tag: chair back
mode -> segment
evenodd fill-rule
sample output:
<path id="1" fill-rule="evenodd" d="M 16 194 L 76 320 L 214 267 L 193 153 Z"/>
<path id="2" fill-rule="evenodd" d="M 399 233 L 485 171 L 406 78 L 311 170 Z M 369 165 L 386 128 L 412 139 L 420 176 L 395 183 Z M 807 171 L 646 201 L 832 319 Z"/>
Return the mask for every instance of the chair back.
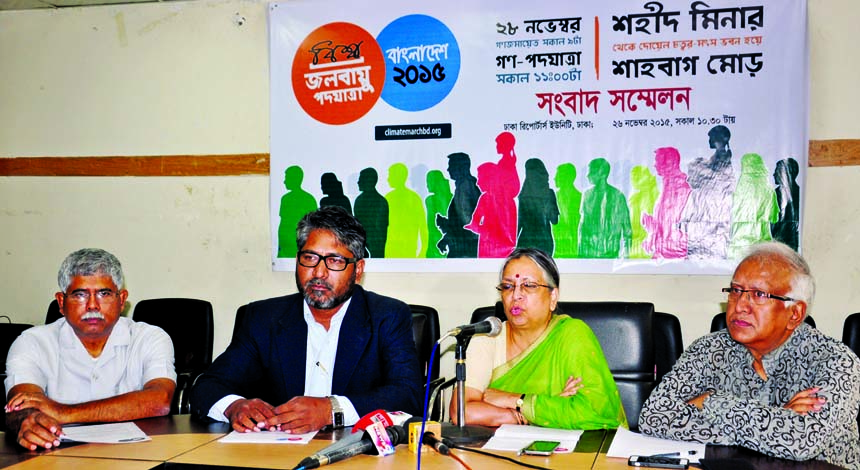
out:
<path id="1" fill-rule="evenodd" d="M 670 371 L 683 352 L 683 342 L 680 321 L 675 315 L 663 312 L 654 312 L 653 323 L 655 362 L 656 369 L 655 371 L 657 384 L 661 381 L 664 375 Z"/>
<path id="2" fill-rule="evenodd" d="M 16 323 L 10 323 L 0 322 L 0 366 L 2 366 L 2 379 L 5 379 L 6 373 L 6 361 L 9 349 L 13 343 L 23 331 L 33 326 L 32 324 Z"/>
<path id="3" fill-rule="evenodd" d="M 558 313 L 563 313 L 583 321 L 592 329 L 600 344 L 619 391 L 630 429 L 637 430 L 639 413 L 643 404 L 656 384 L 655 371 L 656 364 L 653 304 L 633 302 L 558 302 Z M 497 302 L 494 307 L 481 307 L 473 312 L 471 322 L 481 321 L 492 315 L 506 319 L 501 302 Z"/>
<path id="4" fill-rule="evenodd" d="M 435 384 L 439 377 L 440 351 L 436 351 L 435 360 L 431 363 L 431 355 L 440 337 L 439 313 L 432 307 L 420 305 L 409 305 L 412 315 L 413 336 L 420 364 L 425 373 L 425 385 L 428 378 L 431 384 Z M 438 420 L 441 405 L 437 403 L 430 412 L 430 419 Z"/>
<path id="5" fill-rule="evenodd" d="M 236 315 L 234 321 L 234 326 L 232 332 L 231 343 L 235 343 L 237 338 L 238 332 L 240 328 L 243 323 L 246 313 L 247 309 L 247 303 L 237 308 Z"/>
<path id="6" fill-rule="evenodd" d="M 721 312 L 714 316 L 711 323 L 710 332 L 715 332 L 727 328 L 726 316 L 726 312 Z M 803 321 L 813 327 L 816 327 L 816 323 L 811 315 L 807 315 Z"/>
<path id="7" fill-rule="evenodd" d="M 133 320 L 143 322 L 160 327 L 168 334 L 173 342 L 177 377 L 177 385 L 171 410 L 172 414 L 187 414 L 190 410 L 187 393 L 196 378 L 211 365 L 213 352 L 213 309 L 209 301 L 186 298 L 160 298 L 139 301 L 136 305 L 133 314 Z"/>
<path id="8" fill-rule="evenodd" d="M 49 304 L 48 308 L 46 313 L 45 324 L 49 324 L 52 323 L 63 316 L 59 308 L 57 300 L 53 299 Z"/>

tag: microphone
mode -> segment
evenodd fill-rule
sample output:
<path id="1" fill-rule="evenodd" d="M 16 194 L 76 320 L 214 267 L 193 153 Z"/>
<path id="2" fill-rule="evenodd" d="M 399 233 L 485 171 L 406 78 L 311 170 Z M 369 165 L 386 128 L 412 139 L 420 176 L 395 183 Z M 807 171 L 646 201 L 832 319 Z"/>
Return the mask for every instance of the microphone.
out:
<path id="1" fill-rule="evenodd" d="M 437 450 L 440 454 L 445 455 L 449 455 L 449 446 L 445 444 L 442 440 L 436 438 L 435 434 L 431 432 L 425 432 L 423 436 L 423 443 L 432 447 Z"/>
<path id="2" fill-rule="evenodd" d="M 357 442 L 339 446 L 335 449 L 330 450 L 324 449 L 317 453 L 302 460 L 293 470 L 309 470 L 340 461 L 357 455 L 364 454 L 376 455 L 378 452 L 371 435 L 365 430 L 361 435 L 361 439 Z M 387 426 L 385 430 L 393 446 L 408 442 L 408 433 L 400 426 Z"/>
<path id="3" fill-rule="evenodd" d="M 490 337 L 495 337 L 501 332 L 502 324 L 501 320 L 496 317 L 491 317 L 485 320 L 471 324 L 458 326 L 447 333 L 448 336 L 466 337 L 478 334 L 486 334 Z"/>

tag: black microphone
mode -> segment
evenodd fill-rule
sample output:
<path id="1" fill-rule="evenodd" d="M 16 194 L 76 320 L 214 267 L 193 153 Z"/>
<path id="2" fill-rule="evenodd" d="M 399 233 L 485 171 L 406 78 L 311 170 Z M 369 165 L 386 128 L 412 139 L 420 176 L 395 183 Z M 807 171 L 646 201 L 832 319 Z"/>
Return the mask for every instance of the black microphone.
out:
<path id="1" fill-rule="evenodd" d="M 340 461 L 357 455 L 364 454 L 377 455 L 378 452 L 373 442 L 372 436 L 366 431 L 364 431 L 360 440 L 346 445 L 337 446 L 333 445 L 328 447 L 337 447 L 333 449 L 326 448 L 315 454 L 302 460 L 293 470 L 309 470 Z M 400 426 L 388 426 L 385 429 L 393 446 L 408 442 L 408 433 Z"/>
<path id="2" fill-rule="evenodd" d="M 479 334 L 486 334 L 490 337 L 496 337 L 501 331 L 502 325 L 501 320 L 496 317 L 491 317 L 485 320 L 471 324 L 459 326 L 447 332 L 449 336 L 465 337 Z"/>
<path id="3" fill-rule="evenodd" d="M 437 439 L 434 433 L 428 431 L 423 434 L 423 443 L 432 447 L 437 450 L 440 454 L 445 455 L 449 455 L 449 446 L 447 445 L 439 439 Z"/>

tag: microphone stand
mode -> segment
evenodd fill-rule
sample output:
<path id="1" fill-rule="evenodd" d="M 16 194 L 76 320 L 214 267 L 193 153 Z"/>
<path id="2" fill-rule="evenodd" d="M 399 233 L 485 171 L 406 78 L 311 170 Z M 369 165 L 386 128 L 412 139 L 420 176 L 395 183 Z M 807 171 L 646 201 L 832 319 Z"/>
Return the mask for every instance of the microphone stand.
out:
<path id="1" fill-rule="evenodd" d="M 467 445 L 486 441 L 494 435 L 494 430 L 483 426 L 465 424 L 465 406 L 466 350 L 471 339 L 471 335 L 456 335 L 457 344 L 455 352 L 456 370 L 456 386 L 458 400 L 457 403 L 457 418 L 458 425 L 454 425 L 450 423 L 444 423 L 442 426 L 442 435 L 458 445 Z"/>

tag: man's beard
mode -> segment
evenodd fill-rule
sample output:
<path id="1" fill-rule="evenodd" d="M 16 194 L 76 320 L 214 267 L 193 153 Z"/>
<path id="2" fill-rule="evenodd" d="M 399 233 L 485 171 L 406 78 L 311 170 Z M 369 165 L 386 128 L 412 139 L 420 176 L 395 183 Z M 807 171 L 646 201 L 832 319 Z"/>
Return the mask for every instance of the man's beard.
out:
<path id="1" fill-rule="evenodd" d="M 296 278 L 297 287 L 298 291 L 302 294 L 307 304 L 314 309 L 327 310 L 338 306 L 350 298 L 354 289 L 356 277 L 354 271 L 349 278 L 349 286 L 345 292 L 341 295 L 333 295 L 331 297 L 321 298 L 314 296 L 310 287 L 316 285 L 320 285 L 325 287 L 333 294 L 333 290 L 332 285 L 321 279 L 312 279 L 300 286 L 298 278 Z"/>

